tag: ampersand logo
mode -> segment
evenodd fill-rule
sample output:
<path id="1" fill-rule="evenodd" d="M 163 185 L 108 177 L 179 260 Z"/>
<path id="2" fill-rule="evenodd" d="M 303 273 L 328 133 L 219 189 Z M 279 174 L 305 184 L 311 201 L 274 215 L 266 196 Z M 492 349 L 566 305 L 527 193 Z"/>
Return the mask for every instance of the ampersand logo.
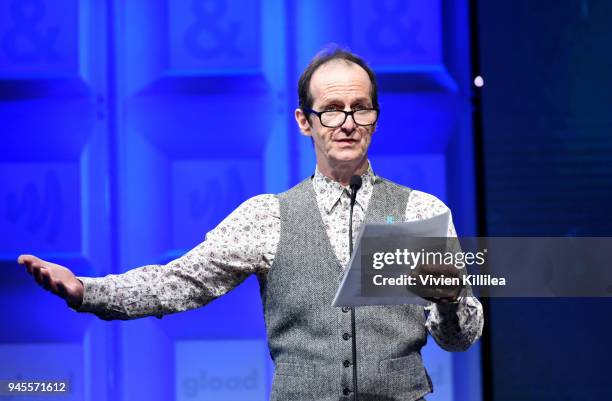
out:
<path id="1" fill-rule="evenodd" d="M 236 22 L 230 22 L 225 25 L 220 25 L 227 11 L 227 5 L 225 1 L 221 0 L 193 0 L 191 9 L 197 20 L 185 30 L 184 41 L 185 46 L 194 57 L 202 59 L 208 59 L 220 56 L 226 54 L 233 57 L 242 57 L 245 55 L 236 47 L 236 42 L 239 32 L 239 24 Z"/>
<path id="2" fill-rule="evenodd" d="M 55 243 L 58 233 L 61 232 L 62 208 L 61 188 L 59 180 L 55 171 L 50 170 L 45 173 L 44 184 L 44 188 L 41 189 L 35 182 L 29 182 L 24 189 L 20 197 L 16 193 L 8 194 L 7 199 L 7 220 L 11 223 L 16 223 L 23 221 L 29 233 L 34 234 L 43 231 L 45 239 L 48 243 Z"/>
<path id="3" fill-rule="evenodd" d="M 189 203 L 190 216 L 195 219 L 203 219 L 206 221 L 212 220 L 227 213 L 227 208 L 240 203 L 245 196 L 244 185 L 239 170 L 234 167 L 230 167 L 226 173 L 226 177 L 223 179 L 217 177 L 209 179 L 204 187 L 208 190 L 203 191 L 196 189 L 192 190 L 189 194 L 190 198 Z M 221 188 L 220 193 L 214 194 L 207 188 Z"/>
<path id="4" fill-rule="evenodd" d="M 2 48 L 7 57 L 16 63 L 29 63 L 42 61 L 49 62 L 57 62 L 61 60 L 56 48 L 57 39 L 61 29 L 56 26 L 43 29 L 40 26 L 45 19 L 46 13 L 44 0 L 14 0 L 10 5 L 10 13 L 12 24 L 2 37 Z"/>
<path id="5" fill-rule="evenodd" d="M 422 29 L 422 25 L 420 21 L 411 21 L 410 24 L 405 24 L 402 20 L 406 15 L 409 1 L 393 0 L 382 1 L 378 0 L 373 0 L 373 9 L 377 11 L 377 18 L 373 20 L 367 30 L 370 34 L 367 37 L 370 47 L 383 54 L 390 55 L 398 53 L 407 50 L 414 54 L 425 54 L 425 49 L 418 41 L 418 37 Z"/>

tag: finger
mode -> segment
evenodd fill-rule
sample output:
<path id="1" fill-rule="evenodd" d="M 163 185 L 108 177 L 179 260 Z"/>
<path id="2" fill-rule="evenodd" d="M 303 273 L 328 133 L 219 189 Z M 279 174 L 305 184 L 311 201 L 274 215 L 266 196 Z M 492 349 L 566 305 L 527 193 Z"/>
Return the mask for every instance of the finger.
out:
<path id="1" fill-rule="evenodd" d="M 42 285 L 43 284 L 42 273 L 42 268 L 38 266 L 32 266 L 32 274 L 34 277 L 37 283 L 41 284 Z"/>
<path id="2" fill-rule="evenodd" d="M 45 270 L 41 269 L 40 272 L 40 282 L 46 291 L 50 289 L 49 282 L 50 278 L 51 278 L 47 272 Z"/>
<path id="3" fill-rule="evenodd" d="M 448 303 L 455 302 L 455 300 L 451 298 L 443 297 L 422 297 L 426 300 L 435 303 L 445 304 Z"/>
<path id="4" fill-rule="evenodd" d="M 26 269 L 28 273 L 32 274 L 32 266 L 33 262 L 32 259 L 32 255 L 20 255 L 17 260 L 18 264 L 23 265 L 25 265 Z"/>
<path id="5" fill-rule="evenodd" d="M 53 285 L 51 277 L 48 271 L 45 268 L 45 270 L 41 272 L 42 280 L 44 288 L 48 290 L 53 291 Z"/>
<path id="6" fill-rule="evenodd" d="M 38 268 L 37 282 L 45 289 L 51 291 L 52 287 L 51 281 L 52 282 L 50 273 L 47 269 L 43 268 Z"/>
<path id="7" fill-rule="evenodd" d="M 18 263 L 26 266 L 26 270 L 31 274 L 33 273 L 33 267 L 39 265 L 37 266 L 41 266 L 43 262 L 42 260 L 32 255 L 20 255 L 18 259 Z"/>
<path id="8" fill-rule="evenodd" d="M 40 261 L 40 259 L 33 255 L 25 254 L 23 254 L 19 256 L 17 261 L 18 261 L 19 264 L 31 264 Z"/>
<path id="9" fill-rule="evenodd" d="M 439 297 L 444 295 L 440 289 L 441 288 L 433 287 L 422 287 L 418 289 L 418 292 L 424 297 L 439 298 Z"/>
<path id="10" fill-rule="evenodd" d="M 56 285 L 59 295 L 63 297 L 64 298 L 66 298 L 68 294 L 68 292 L 63 282 L 57 282 Z"/>
<path id="11" fill-rule="evenodd" d="M 56 279 L 50 278 L 49 283 L 50 281 L 50 287 L 52 292 L 57 295 L 58 293 L 59 295 L 59 290 L 57 286 L 58 282 Z"/>
<path id="12" fill-rule="evenodd" d="M 31 262 L 27 261 L 29 262 L 26 262 L 26 270 L 33 274 L 35 270 L 45 269 L 44 268 L 44 267 L 39 261 L 35 261 Z"/>

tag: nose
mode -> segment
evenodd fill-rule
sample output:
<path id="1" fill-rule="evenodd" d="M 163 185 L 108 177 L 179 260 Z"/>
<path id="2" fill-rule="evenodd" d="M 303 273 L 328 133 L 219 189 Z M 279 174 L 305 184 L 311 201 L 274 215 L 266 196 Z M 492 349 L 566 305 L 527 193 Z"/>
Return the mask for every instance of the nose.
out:
<path id="1" fill-rule="evenodd" d="M 351 114 L 352 115 L 347 115 L 345 120 L 341 127 L 342 131 L 348 136 L 351 136 L 352 134 L 355 130 L 356 126 L 353 115 Z"/>

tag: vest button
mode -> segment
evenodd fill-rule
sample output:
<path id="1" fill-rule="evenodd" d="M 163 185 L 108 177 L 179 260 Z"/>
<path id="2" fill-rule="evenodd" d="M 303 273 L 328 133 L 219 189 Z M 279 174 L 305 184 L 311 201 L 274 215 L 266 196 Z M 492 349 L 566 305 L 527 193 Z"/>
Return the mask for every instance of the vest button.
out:
<path id="1" fill-rule="evenodd" d="M 345 367 L 349 367 L 351 364 L 350 360 L 344 360 L 343 365 Z"/>
<path id="2" fill-rule="evenodd" d="M 349 307 L 342 307 L 342 312 L 347 313 L 351 310 L 350 309 Z"/>
<path id="3" fill-rule="evenodd" d="M 345 387 L 343 390 L 343 395 L 347 396 L 348 395 L 352 392 L 351 391 L 348 387 Z"/>
<path id="4" fill-rule="evenodd" d="M 342 337 L 345 340 L 349 340 L 351 336 L 350 335 L 349 333 L 344 333 Z"/>

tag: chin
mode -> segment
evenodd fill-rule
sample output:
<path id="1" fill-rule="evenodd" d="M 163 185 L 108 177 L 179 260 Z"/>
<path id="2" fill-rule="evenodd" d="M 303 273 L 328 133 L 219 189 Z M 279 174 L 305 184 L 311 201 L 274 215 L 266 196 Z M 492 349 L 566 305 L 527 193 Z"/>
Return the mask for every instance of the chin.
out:
<path id="1" fill-rule="evenodd" d="M 342 151 L 338 152 L 334 152 L 333 154 L 330 154 L 331 158 L 339 162 L 356 162 L 361 161 L 364 157 L 365 155 L 363 153 L 354 151 Z"/>

